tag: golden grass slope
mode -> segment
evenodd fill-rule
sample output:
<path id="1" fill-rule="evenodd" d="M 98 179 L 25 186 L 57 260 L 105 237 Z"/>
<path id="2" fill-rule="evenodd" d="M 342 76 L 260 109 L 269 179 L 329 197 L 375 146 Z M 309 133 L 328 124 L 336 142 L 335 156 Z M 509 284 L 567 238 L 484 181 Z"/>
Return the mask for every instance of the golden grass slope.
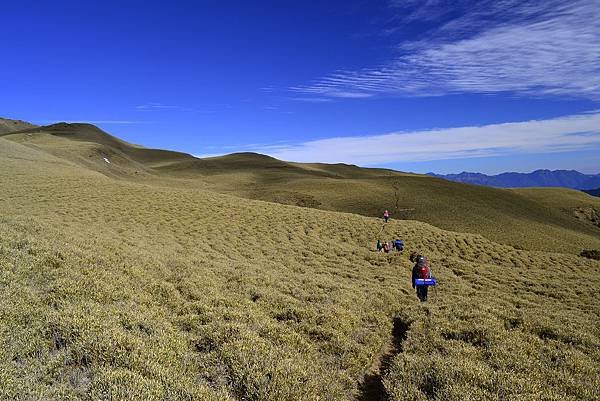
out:
<path id="1" fill-rule="evenodd" d="M 0 135 L 6 133 L 14 132 L 15 131 L 19 131 L 35 127 L 35 125 L 29 123 L 24 121 L 18 120 L 5 119 L 0 117 Z"/>
<path id="2" fill-rule="evenodd" d="M 512 190 L 547 207 L 555 211 L 559 211 L 570 217 L 574 217 L 581 221 L 595 226 L 600 228 L 600 198 L 595 196 L 590 195 L 584 192 L 562 188 L 521 188 Z"/>
<path id="3" fill-rule="evenodd" d="M 408 174 L 382 169 L 366 169 L 348 165 L 306 164 L 285 162 L 257 154 L 243 153 L 214 158 L 199 159 L 183 153 L 149 149 L 129 144 L 110 135 L 89 124 L 66 124 L 62 123 L 4 135 L 4 138 L 42 150 L 108 176 L 137 182 L 170 187 L 201 188 L 248 198 L 322 209 L 355 213 L 370 216 L 379 216 L 384 209 L 390 209 L 393 218 L 420 220 L 448 230 L 481 234 L 492 240 L 527 249 L 568 252 L 578 254 L 583 249 L 600 249 L 600 231 L 596 226 L 589 224 L 573 206 L 567 192 L 552 193 L 553 202 L 561 207 L 548 207 L 542 191 L 536 196 L 523 192 L 461 184 L 422 175 Z M 585 210 L 599 210 L 600 200 L 590 200 Z"/>
<path id="4" fill-rule="evenodd" d="M 600 230 L 560 210 L 549 208 L 543 203 L 507 190 L 453 183 L 444 180 L 421 176 L 406 176 L 402 177 L 385 177 L 366 179 L 347 179 L 343 180 L 306 178 L 266 182 L 262 181 L 257 185 L 237 183 L 234 193 L 251 198 L 322 208 L 320 209 L 343 211 L 378 217 L 384 209 L 390 210 L 393 218 L 420 220 L 448 230 L 481 234 L 495 241 L 527 249 L 579 253 L 583 248 L 600 248 Z M 209 182 L 224 193 L 229 187 L 229 177 L 219 177 Z"/>
<path id="5" fill-rule="evenodd" d="M 366 399 L 365 377 L 382 378 L 383 390 L 390 399 L 503 399 L 596 400 L 600 395 L 600 307 L 595 295 L 600 282 L 600 263 L 566 254 L 522 251 L 474 235 L 448 232 L 417 221 L 394 221 L 385 227 L 382 238 L 403 237 L 407 242 L 406 254 L 379 254 L 371 250 L 382 223 L 376 218 L 247 200 L 194 188 L 173 188 L 113 179 L 0 138 L 0 348 L 0 399 L 233 400 L 339 400 Z M 409 251 L 419 251 L 429 256 L 440 285 L 433 291 L 427 304 L 419 304 L 410 286 Z M 394 334 L 402 339 L 399 351 L 378 371 L 380 357 L 388 350 Z"/>
<path id="6" fill-rule="evenodd" d="M 59 123 L 53 125 L 33 128 L 21 131 L 4 134 L 3 138 L 45 151 L 51 154 L 78 164 L 87 169 L 99 172 L 105 175 L 117 178 L 136 178 L 146 176 L 153 172 L 152 168 L 178 160 L 183 160 L 193 157 L 183 153 L 146 148 L 128 143 L 108 134 L 91 124 L 75 124 Z"/>

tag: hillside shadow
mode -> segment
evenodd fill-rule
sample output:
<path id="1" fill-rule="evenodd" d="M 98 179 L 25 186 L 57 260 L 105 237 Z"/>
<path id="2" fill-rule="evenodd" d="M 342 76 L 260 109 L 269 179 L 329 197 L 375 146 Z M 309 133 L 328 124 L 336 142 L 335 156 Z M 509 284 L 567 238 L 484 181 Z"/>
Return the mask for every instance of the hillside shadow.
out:
<path id="1" fill-rule="evenodd" d="M 365 375 L 363 383 L 359 387 L 360 392 L 356 401 L 385 401 L 388 399 L 383 382 L 383 378 L 390 368 L 393 360 L 396 355 L 402 352 L 403 348 L 403 343 L 407 336 L 408 331 L 410 327 L 410 322 L 405 321 L 396 316 L 393 323 L 392 335 L 390 341 L 390 346 L 381 356 L 379 360 L 379 368 L 377 372 Z"/>

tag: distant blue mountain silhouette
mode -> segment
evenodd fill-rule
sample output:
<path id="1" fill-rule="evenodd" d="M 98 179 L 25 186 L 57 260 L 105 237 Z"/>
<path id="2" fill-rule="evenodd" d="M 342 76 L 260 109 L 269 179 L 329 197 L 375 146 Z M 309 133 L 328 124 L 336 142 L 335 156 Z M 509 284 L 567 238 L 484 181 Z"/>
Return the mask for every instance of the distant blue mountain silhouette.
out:
<path id="1" fill-rule="evenodd" d="M 583 191 L 591 195 L 598 197 L 600 197 L 600 188 L 596 188 L 598 189 L 589 190 L 585 190 Z"/>
<path id="2" fill-rule="evenodd" d="M 464 172 L 457 174 L 440 175 L 432 173 L 428 173 L 428 175 L 458 182 L 504 188 L 527 187 L 562 187 L 581 190 L 592 190 L 600 188 L 600 174 L 592 175 L 584 174 L 574 170 L 537 170 L 530 173 L 521 173 L 509 172 L 490 176 L 480 173 Z"/>

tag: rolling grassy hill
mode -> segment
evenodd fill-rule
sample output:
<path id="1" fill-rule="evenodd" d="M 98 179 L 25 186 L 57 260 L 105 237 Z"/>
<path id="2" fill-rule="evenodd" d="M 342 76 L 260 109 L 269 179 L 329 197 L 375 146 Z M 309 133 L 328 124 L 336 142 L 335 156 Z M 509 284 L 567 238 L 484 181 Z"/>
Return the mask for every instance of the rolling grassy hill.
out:
<path id="1" fill-rule="evenodd" d="M 379 218 L 244 199 L 197 186 L 164 185 L 166 179 L 151 178 L 166 165 L 136 159 L 147 175 L 136 181 L 106 174 L 76 158 L 65 159 L 62 152 L 48 153 L 42 139 L 0 137 L 0 336 L 0 399 L 233 400 L 420 400 L 509 399 L 596 400 L 600 395 L 600 308 L 595 295 L 600 282 L 600 262 L 562 253 L 518 250 L 474 234 L 451 232 L 414 220 L 394 221 L 383 227 L 383 237 L 403 237 L 408 245 L 405 254 L 373 252 L 373 239 L 382 228 Z M 425 305 L 418 302 L 411 288 L 408 255 L 412 250 L 427 254 L 439 283 Z M 125 148 L 118 155 L 134 160 Z"/>
<path id="2" fill-rule="evenodd" d="M 570 217 L 574 216 L 581 221 L 595 226 L 600 228 L 600 205 L 594 197 L 581 191 L 574 191 L 561 188 L 524 188 L 520 189 L 515 189 L 514 191 L 535 201 L 555 211 L 559 211 Z"/>
<path id="3" fill-rule="evenodd" d="M 0 118 L 0 134 L 11 133 L 9 132 L 19 131 L 35 127 L 35 125 L 22 121 L 18 120 L 14 120 L 2 118 Z"/>
<path id="4" fill-rule="evenodd" d="M 222 192 L 230 191 L 244 197 L 354 213 L 370 216 L 379 216 L 384 208 L 389 209 L 394 217 L 424 221 L 448 230 L 481 234 L 495 241 L 528 249 L 577 252 L 586 247 L 598 247 L 598 229 L 588 225 L 559 210 L 549 208 L 542 203 L 517 193 L 504 190 L 463 185 L 421 176 L 405 176 L 401 177 L 384 177 L 365 179 L 328 179 L 302 178 L 293 180 L 264 182 L 254 186 L 239 184 L 233 189 L 224 177 L 210 182 Z M 590 198 L 585 204 L 588 209 L 600 210 L 600 202 Z M 395 210 L 397 196 L 399 209 Z"/>
<path id="5" fill-rule="evenodd" d="M 36 127 L 16 132 L 5 133 L 2 137 L 9 140 L 42 150 L 55 156 L 75 163 L 87 169 L 99 172 L 105 175 L 120 178 L 133 177 L 139 174 L 143 176 L 151 173 L 155 167 L 170 163 L 174 160 L 184 160 L 192 157 L 182 153 L 161 150 L 149 149 L 130 144 L 106 133 L 98 128 L 90 124 L 75 124 L 59 123 L 50 126 Z"/>
<path id="6" fill-rule="evenodd" d="M 246 198 L 379 217 L 385 208 L 390 210 L 393 218 L 419 220 L 447 230 L 480 234 L 494 241 L 526 249 L 561 251 L 577 254 L 583 249 L 600 249 L 599 231 L 584 215 L 600 212 L 600 199 L 588 197 L 575 204 L 571 200 L 578 191 L 539 190 L 539 196 L 532 195 L 538 189 L 522 192 L 461 184 L 423 175 L 409 174 L 383 169 L 369 169 L 348 165 L 306 164 L 285 162 L 266 156 L 250 153 L 242 153 L 213 158 L 199 159 L 183 153 L 145 148 L 127 143 L 104 132 L 90 124 L 68 124 L 63 123 L 5 134 L 6 139 L 45 151 L 56 156 L 107 176 L 155 185 L 205 189 Z M 553 206 L 547 204 L 545 198 L 552 198 Z"/>

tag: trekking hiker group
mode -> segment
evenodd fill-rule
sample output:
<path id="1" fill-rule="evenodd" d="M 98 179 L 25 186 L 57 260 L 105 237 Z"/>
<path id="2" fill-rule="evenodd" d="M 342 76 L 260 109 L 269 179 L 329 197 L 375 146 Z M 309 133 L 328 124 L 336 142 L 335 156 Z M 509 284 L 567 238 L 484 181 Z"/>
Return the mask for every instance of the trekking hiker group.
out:
<path id="1" fill-rule="evenodd" d="M 436 279 L 432 277 L 428 259 L 423 255 L 413 252 L 408 259 L 412 262 L 415 263 L 412 269 L 411 280 L 412 288 L 416 290 L 417 297 L 422 302 L 427 301 L 429 286 L 433 286 L 437 284 Z M 394 250 L 401 253 L 404 249 L 405 244 L 402 239 L 397 238 L 393 241 L 383 241 L 380 239 L 377 240 L 376 247 L 377 252 L 381 252 L 388 253 Z M 388 210 L 385 210 L 383 214 L 384 223 L 388 223 L 390 216 Z M 382 232 L 386 224 L 379 233 L 380 234 Z"/>
<path id="2" fill-rule="evenodd" d="M 404 241 L 400 239 L 396 239 L 393 241 L 386 241 L 382 242 L 381 240 L 377 240 L 376 248 L 378 252 L 382 252 L 389 253 L 389 252 L 394 250 L 400 252 L 402 252 L 404 248 Z"/>

